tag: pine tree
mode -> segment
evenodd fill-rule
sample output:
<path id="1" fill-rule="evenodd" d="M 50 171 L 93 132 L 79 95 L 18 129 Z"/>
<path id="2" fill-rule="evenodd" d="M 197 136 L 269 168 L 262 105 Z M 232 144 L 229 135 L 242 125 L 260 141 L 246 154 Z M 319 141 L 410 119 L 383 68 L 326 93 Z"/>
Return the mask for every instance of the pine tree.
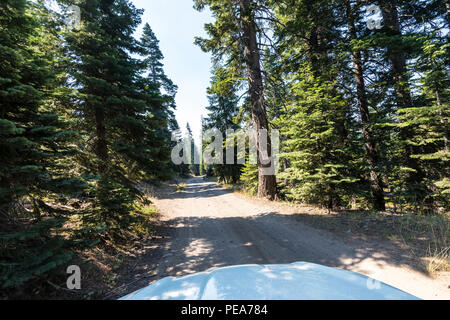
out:
<path id="1" fill-rule="evenodd" d="M 153 83 L 158 83 L 165 91 L 169 96 L 169 97 L 174 98 L 177 88 L 169 78 L 165 74 L 162 61 L 164 57 L 159 47 L 159 41 L 148 23 L 145 23 L 143 30 L 143 34 L 141 38 L 141 45 L 143 48 L 143 54 L 146 58 L 144 60 L 146 67 L 149 72 L 148 75 L 150 79 Z"/>
<path id="2" fill-rule="evenodd" d="M 284 143 L 284 153 L 280 156 L 287 159 L 291 165 L 278 177 L 289 180 L 287 197 L 299 201 L 323 205 L 331 209 L 349 204 L 354 185 L 359 179 L 351 174 L 351 147 L 343 145 L 339 142 L 341 138 L 336 125 L 345 116 L 342 112 L 345 102 L 338 96 L 334 96 L 334 83 L 327 83 L 319 79 L 315 79 L 305 66 L 305 72 L 297 74 L 299 78 L 293 89 L 295 96 L 295 102 L 288 107 L 288 112 L 281 120 L 284 126 L 281 133 L 289 137 Z"/>
<path id="3" fill-rule="evenodd" d="M 399 18 L 399 7 L 397 1 L 387 1 L 383 0 L 379 2 L 382 13 L 384 25 L 382 31 L 382 41 L 385 45 L 386 49 L 386 57 L 390 64 L 390 81 L 394 90 L 394 95 L 397 112 L 414 107 L 414 100 L 411 93 L 410 80 L 407 63 L 407 54 L 410 53 L 410 38 L 406 37 L 402 34 L 401 26 Z M 398 151 L 395 159 L 401 163 L 399 179 L 402 196 L 408 203 L 420 203 L 423 199 L 423 195 L 427 193 L 424 187 L 423 181 L 425 174 L 416 158 L 411 157 L 418 151 L 415 146 L 405 143 L 412 134 L 411 129 L 408 125 L 400 124 L 398 132 Z"/>
<path id="4" fill-rule="evenodd" d="M 187 123 L 186 128 L 186 143 L 189 144 L 187 149 L 188 149 L 190 154 L 189 169 L 190 173 L 194 175 L 194 176 L 198 176 L 200 173 L 199 168 L 199 164 L 195 161 L 200 158 L 199 157 L 198 151 L 195 142 L 191 128 L 189 124 L 190 123 Z"/>
<path id="5" fill-rule="evenodd" d="M 450 158 L 449 143 L 448 139 L 450 110 L 448 90 L 443 89 L 449 87 L 448 59 L 449 45 L 443 38 L 437 37 L 424 40 L 420 66 L 424 73 L 422 80 L 422 97 L 423 104 L 414 108 L 409 108 L 399 111 L 403 112 L 401 119 L 403 123 L 412 127 L 412 134 L 406 143 L 420 147 L 420 152 L 410 156 L 422 162 L 423 170 L 425 174 L 425 183 L 429 191 L 425 199 L 425 204 L 432 203 L 431 207 L 421 209 L 430 212 L 436 211 L 434 207 L 444 206 L 449 209 L 448 195 L 450 191 L 449 179 L 450 175 L 449 164 Z"/>
<path id="6" fill-rule="evenodd" d="M 52 41 L 58 42 L 58 34 L 53 28 L 57 22 L 41 3 L 34 4 L 23 0 L 10 0 L 0 3 L 0 28 L 7 31 L 0 34 L 0 55 L 2 59 L 0 71 L 0 182 L 0 281 L 2 290 L 20 287 L 27 282 L 39 279 L 50 271 L 71 259 L 72 253 L 68 248 L 71 242 L 62 235 L 63 226 L 69 215 L 75 213 L 64 209 L 60 204 L 65 203 L 83 189 L 83 182 L 69 174 L 68 161 L 76 152 L 73 146 L 75 137 L 68 124 L 57 112 L 62 101 L 59 96 L 64 90 L 54 68 L 58 53 L 50 50 L 48 45 Z"/>
<path id="7" fill-rule="evenodd" d="M 200 176 L 204 176 L 205 174 L 205 165 L 203 155 L 203 134 L 204 118 L 205 117 L 201 116 L 201 120 L 200 124 L 201 132 L 198 138 L 199 138 L 200 143 L 199 154 L 199 161 L 200 159 L 199 168 L 199 174 Z"/>
<path id="8" fill-rule="evenodd" d="M 149 165 L 153 170 L 150 175 L 157 176 L 161 179 L 166 179 L 172 176 L 175 170 L 167 161 L 170 157 L 171 148 L 173 146 L 170 140 L 172 133 L 180 129 L 175 118 L 174 111 L 176 109 L 175 96 L 177 91 L 177 87 L 165 74 L 162 61 L 164 57 L 159 47 L 159 41 L 147 22 L 143 29 L 143 33 L 140 40 L 141 54 L 144 58 L 142 62 L 144 71 L 142 76 L 145 80 L 144 89 L 152 95 L 148 103 L 151 107 L 151 120 L 153 123 L 149 126 L 155 130 L 157 135 L 147 141 L 148 145 L 152 145 L 156 150 L 160 150 L 159 157 L 153 157 L 154 160 Z M 155 96 L 155 90 L 159 91 L 159 96 Z M 159 165 L 155 160 L 159 159 Z M 166 167 L 161 167 L 162 163 Z"/>
<path id="9" fill-rule="evenodd" d="M 411 158 L 417 162 L 423 175 L 421 186 L 422 193 L 418 199 L 410 203 L 420 207 L 421 212 L 430 213 L 436 212 L 438 208 L 448 208 L 449 179 L 450 173 L 448 169 L 449 154 L 448 145 L 449 128 L 448 124 L 449 114 L 449 94 L 447 89 L 449 85 L 449 47 L 446 34 L 444 18 L 445 12 L 443 4 L 438 2 L 426 3 L 414 2 L 403 8 L 408 13 L 407 17 L 412 17 L 408 23 L 416 26 L 410 37 L 415 41 L 415 49 L 414 54 L 417 58 L 413 69 L 420 73 L 421 77 L 412 80 L 412 85 L 416 85 L 419 89 L 418 94 L 414 96 L 414 107 L 399 109 L 399 121 L 402 128 L 407 128 L 409 133 L 408 138 L 403 143 L 412 150 Z M 423 30 L 417 29 L 417 24 L 423 25 Z"/>
<path id="10" fill-rule="evenodd" d="M 377 55 L 366 60 L 377 62 L 368 64 L 371 69 L 372 79 L 378 79 L 371 85 L 374 90 L 371 96 L 378 110 L 384 109 L 385 119 L 378 119 L 378 125 L 390 134 L 378 138 L 379 143 L 383 145 L 387 158 L 385 172 L 392 200 L 404 207 L 410 208 L 432 210 L 436 186 L 429 182 L 429 175 L 434 169 L 417 155 L 423 154 L 426 148 L 423 138 L 417 139 L 418 131 L 423 130 L 425 126 L 418 130 L 417 124 L 422 112 L 426 112 L 429 101 L 424 103 L 423 98 L 416 89 L 423 86 L 423 76 L 420 72 L 427 70 L 430 66 L 423 68 L 420 62 L 427 58 L 423 51 L 424 46 L 423 41 L 435 33 L 445 32 L 443 28 L 445 24 L 445 5 L 439 1 L 431 1 L 427 2 L 419 1 L 378 1 L 383 16 L 382 29 L 368 32 L 358 46 L 367 49 Z M 427 129 L 419 133 L 424 135 Z"/>
<path id="11" fill-rule="evenodd" d="M 258 191 L 258 168 L 256 164 L 249 163 L 248 156 L 245 163 L 241 170 L 240 181 L 241 185 L 242 183 L 243 188 L 247 193 L 251 195 L 256 196 Z"/>
<path id="12" fill-rule="evenodd" d="M 65 38 L 68 44 L 69 53 L 73 58 L 71 73 L 78 91 L 75 101 L 76 111 L 80 116 L 81 129 L 84 136 L 83 146 L 84 152 L 82 164 L 85 168 L 85 174 L 91 177 L 91 190 L 89 194 L 91 201 L 90 214 L 85 215 L 86 221 L 91 221 L 94 229 L 98 228 L 102 231 L 119 231 L 119 227 L 126 227 L 131 221 L 130 214 L 134 209 L 135 200 L 143 198 L 136 186 L 140 180 L 148 178 L 150 174 L 157 175 L 161 165 L 168 162 L 168 151 L 163 149 L 158 140 L 164 132 L 157 132 L 168 125 L 163 115 L 162 100 L 156 84 L 142 77 L 147 67 L 145 63 L 129 55 L 142 53 L 142 46 L 132 35 L 139 24 L 142 11 L 137 9 L 127 0 L 100 0 L 96 1 L 79 1 L 75 3 L 81 8 L 81 29 L 65 33 Z"/>
<path id="13" fill-rule="evenodd" d="M 242 0 L 238 2 L 213 0 L 196 0 L 196 7 L 199 11 L 208 6 L 216 17 L 215 24 L 207 24 L 205 28 L 211 39 L 196 39 L 203 50 L 212 52 L 216 60 L 227 59 L 229 64 L 234 66 L 242 72 L 245 68 L 248 90 L 248 95 L 251 107 L 253 128 L 257 135 L 257 153 L 261 150 L 259 135 L 262 130 L 270 131 L 265 102 L 263 76 L 261 68 L 261 54 L 258 39 L 264 35 L 261 31 L 261 11 L 264 11 L 264 2 L 259 2 L 252 0 Z M 275 175 L 265 175 L 263 170 L 271 164 L 263 164 L 257 156 L 259 172 L 258 185 L 258 196 L 274 200 L 277 196 L 277 188 Z M 268 157 L 271 157 L 271 143 L 270 136 L 267 140 Z"/>
<path id="14" fill-rule="evenodd" d="M 361 183 L 361 164 L 358 160 L 360 149 L 350 112 L 351 100 L 345 97 L 340 81 L 339 73 L 341 65 L 340 56 L 336 53 L 339 44 L 342 39 L 339 35 L 339 26 L 344 23 L 333 13 L 338 9 L 326 1 L 288 1 L 276 6 L 277 21 L 282 21 L 276 34 L 283 59 L 278 67 L 288 85 L 289 96 L 285 107 L 275 125 L 280 128 L 283 136 L 283 152 L 281 156 L 285 162 L 284 171 L 277 176 L 285 181 L 286 196 L 294 200 L 318 204 L 333 208 L 349 205 Z"/>
<path id="15" fill-rule="evenodd" d="M 377 149 L 377 145 L 373 131 L 374 129 L 371 123 L 371 117 L 369 109 L 369 102 L 367 97 L 366 86 L 364 76 L 363 64 L 361 52 L 358 48 L 353 48 L 352 50 L 353 66 L 354 64 L 353 70 L 355 78 L 358 104 L 360 112 L 361 122 L 362 127 L 361 130 L 363 135 L 366 152 L 366 156 L 370 172 L 371 188 L 373 208 L 377 210 L 385 210 L 384 187 L 382 178 L 379 171 L 380 161 L 380 155 Z M 356 42 L 358 38 L 355 20 L 358 19 L 359 13 L 359 7 L 352 7 L 350 0 L 346 0 L 346 12 L 348 28 L 351 41 Z"/>
<path id="16" fill-rule="evenodd" d="M 183 137 L 177 121 L 174 115 L 170 118 L 169 123 L 171 143 L 169 144 L 171 148 L 172 149 L 183 140 Z M 184 163 L 177 165 L 172 162 L 170 162 L 170 168 L 174 175 L 183 176 L 184 176 L 188 173 L 188 169 Z"/>
<path id="17" fill-rule="evenodd" d="M 203 130 L 213 129 L 217 129 L 225 136 L 228 130 L 239 130 L 240 126 L 235 123 L 235 118 L 238 114 L 239 107 L 238 104 L 239 100 L 236 94 L 238 90 L 235 81 L 230 81 L 228 72 L 230 71 L 225 68 L 217 65 L 213 70 L 213 75 L 211 81 L 211 86 L 207 89 L 209 105 L 205 109 L 209 112 L 203 123 Z M 231 183 L 238 183 L 240 174 L 242 168 L 242 164 L 238 164 L 238 158 L 239 158 L 236 141 L 230 137 L 230 143 L 234 146 L 234 156 L 233 164 L 226 164 L 226 140 L 224 141 L 223 150 L 223 164 L 215 164 L 210 167 L 214 175 L 218 177 L 220 182 Z M 211 141 L 204 141 L 205 145 Z"/>

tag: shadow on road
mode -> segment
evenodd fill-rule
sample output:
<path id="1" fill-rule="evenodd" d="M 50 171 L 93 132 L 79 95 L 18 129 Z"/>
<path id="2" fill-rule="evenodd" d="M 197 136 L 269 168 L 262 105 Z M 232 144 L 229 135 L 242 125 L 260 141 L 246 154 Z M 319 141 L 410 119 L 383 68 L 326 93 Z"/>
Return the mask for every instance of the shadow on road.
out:
<path id="1" fill-rule="evenodd" d="M 158 199 L 175 199 L 198 198 L 204 198 L 215 197 L 226 194 L 232 193 L 232 191 L 221 188 L 220 186 L 214 183 L 191 183 L 182 190 L 178 192 L 175 191 L 175 185 L 170 185 L 169 188 L 172 191 L 168 191 L 161 193 L 159 193 L 156 195 Z"/>
<path id="2" fill-rule="evenodd" d="M 211 268 L 243 264 L 279 264 L 300 261 L 310 262 L 332 267 L 349 269 L 367 259 L 371 259 L 371 265 L 376 265 L 381 271 L 386 264 L 398 266 L 406 265 L 398 252 L 404 252 L 402 248 L 391 245 L 368 243 L 361 241 L 350 244 L 326 232 L 325 240 L 318 241 L 313 237 L 323 237 L 323 231 L 304 226 L 298 229 L 297 238 L 293 233 L 297 232 L 296 225 L 301 225 L 291 216 L 283 215 L 273 212 L 252 216 L 223 218 L 209 217 L 180 217 L 169 220 L 159 231 L 161 236 L 147 252 L 134 270 L 130 270 L 123 282 L 125 283 L 118 297 L 146 286 L 157 280 L 169 276 L 178 276 L 205 271 Z"/>
<path id="3" fill-rule="evenodd" d="M 158 191 L 157 197 L 160 206 L 164 207 L 168 214 L 162 224 L 158 228 L 158 237 L 145 245 L 145 254 L 125 270 L 113 294 L 106 298 L 117 298 L 146 286 L 162 278 L 169 276 L 179 276 L 206 271 L 212 268 L 246 264 L 282 264 L 302 261 L 355 271 L 371 276 L 380 272 L 395 280 L 399 271 L 408 273 L 414 270 L 425 275 L 424 271 L 400 242 L 384 241 L 382 237 L 363 237 L 352 233 L 355 227 L 338 215 L 313 214 L 307 208 L 286 214 L 286 209 L 238 196 L 231 191 L 223 189 L 215 183 L 206 181 L 198 177 L 186 179 L 186 188 L 180 192 L 175 192 L 176 184 L 166 185 Z M 320 223 L 331 225 L 339 223 L 343 229 L 349 231 L 337 232 L 331 228 L 325 228 Z M 404 284 L 415 279 L 405 276 L 401 278 Z M 369 223 L 361 228 L 371 228 Z M 312 218 L 316 222 L 307 221 Z"/>

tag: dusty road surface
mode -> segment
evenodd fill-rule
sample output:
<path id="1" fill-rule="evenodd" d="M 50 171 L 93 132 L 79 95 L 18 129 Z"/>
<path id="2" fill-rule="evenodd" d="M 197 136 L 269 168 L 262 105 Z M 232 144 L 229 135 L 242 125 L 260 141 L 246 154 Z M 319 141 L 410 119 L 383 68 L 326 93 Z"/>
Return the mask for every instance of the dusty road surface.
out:
<path id="1" fill-rule="evenodd" d="M 162 224 L 159 231 L 160 237 L 145 247 L 145 256 L 128 269 L 120 287 L 114 293 L 114 297 L 119 297 L 148 285 L 166 276 L 179 276 L 207 270 L 216 267 L 243 264 L 274 264 L 304 261 L 355 271 L 375 278 L 424 299 L 450 299 L 449 279 L 434 280 L 422 272 L 411 267 L 412 263 L 408 263 L 408 254 L 390 243 L 381 241 L 356 241 L 344 239 L 326 231 L 313 228 L 304 224 L 280 204 L 254 199 L 223 189 L 213 182 L 207 182 L 197 177 L 186 180 L 187 188 L 182 192 L 175 192 L 173 184 L 161 190 L 155 202 L 162 213 Z"/>

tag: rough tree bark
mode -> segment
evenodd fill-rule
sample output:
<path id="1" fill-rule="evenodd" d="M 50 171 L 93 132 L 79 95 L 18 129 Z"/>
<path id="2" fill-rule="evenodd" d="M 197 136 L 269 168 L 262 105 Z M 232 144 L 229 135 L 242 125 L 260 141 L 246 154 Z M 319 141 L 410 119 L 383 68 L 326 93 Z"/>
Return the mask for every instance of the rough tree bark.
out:
<path id="1" fill-rule="evenodd" d="M 264 168 L 270 167 L 270 164 L 262 164 L 260 157 L 261 146 L 259 137 L 261 128 L 269 131 L 266 108 L 265 109 L 264 89 L 261 69 L 260 64 L 260 55 L 257 43 L 257 30 L 255 20 L 252 0 L 240 0 L 242 35 L 241 39 L 244 51 L 244 55 L 248 76 L 249 91 L 251 104 L 253 126 L 256 131 L 257 144 L 258 182 L 258 196 L 267 198 L 272 200 L 277 197 L 276 179 L 275 175 L 263 175 Z M 271 144 L 270 137 L 267 138 L 267 148 L 268 156 L 271 157 Z"/>
<path id="2" fill-rule="evenodd" d="M 361 117 L 362 131 L 364 139 L 367 158 L 370 168 L 371 190 L 373 197 L 373 205 L 375 210 L 385 210 L 385 203 L 382 180 L 376 169 L 379 162 L 379 157 L 375 140 L 372 132 L 369 127 L 370 123 L 370 117 L 368 101 L 366 93 L 361 54 L 359 50 L 354 49 L 352 52 L 354 66 L 353 70 L 356 82 L 357 94 L 357 98 Z M 357 40 L 357 33 L 353 14 L 350 1 L 346 0 L 346 4 L 347 18 L 349 31 L 351 40 Z"/>

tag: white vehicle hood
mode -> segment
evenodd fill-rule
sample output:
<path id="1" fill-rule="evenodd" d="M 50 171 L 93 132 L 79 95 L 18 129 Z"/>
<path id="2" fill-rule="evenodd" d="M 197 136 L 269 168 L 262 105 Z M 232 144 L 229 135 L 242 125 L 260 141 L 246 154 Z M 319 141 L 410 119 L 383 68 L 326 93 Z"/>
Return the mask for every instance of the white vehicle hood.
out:
<path id="1" fill-rule="evenodd" d="M 255 300 L 350 300 L 356 299 L 367 300 L 404 300 L 419 299 L 411 295 L 393 287 L 360 274 L 344 270 L 331 268 L 316 264 L 304 262 L 296 262 L 291 264 L 261 265 L 245 265 L 225 267 L 176 278 L 168 277 L 160 280 L 149 286 L 121 298 L 121 300 Z"/>

